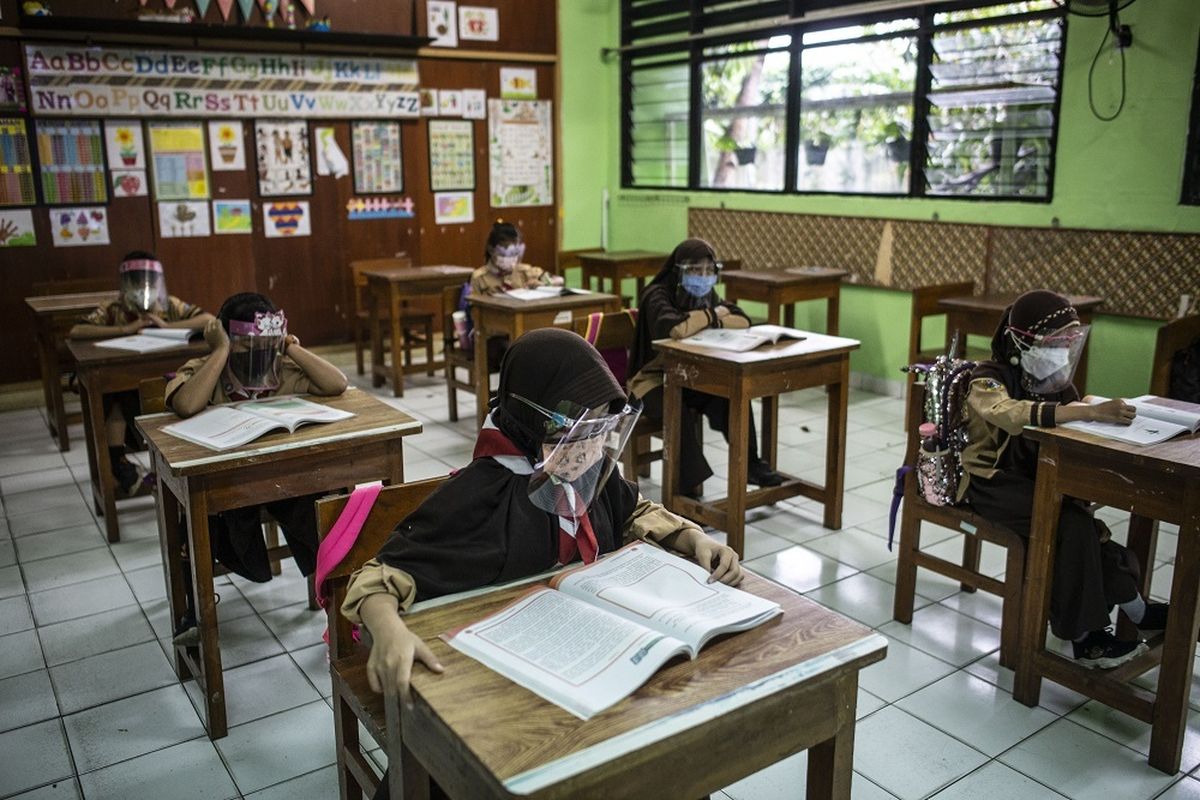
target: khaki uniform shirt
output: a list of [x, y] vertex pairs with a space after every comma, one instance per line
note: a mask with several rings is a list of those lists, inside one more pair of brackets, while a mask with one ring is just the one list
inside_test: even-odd
[[[118, 326], [132, 322], [139, 318], [139, 314], [127, 309], [118, 299], [93, 310], [78, 320], [83, 324], [99, 326]], [[163, 321], [172, 323], [187, 319], [193, 318], [203, 313], [201, 306], [189, 304], [173, 296], [169, 296], [166, 307], [160, 316]]]
[[965, 496], [970, 477], [974, 475], [986, 479], [993, 478], [998, 471], [997, 465], [1011, 438], [1020, 435], [1026, 426], [1052, 427], [1054, 423], [1054, 411], [1059, 403], [1012, 399], [1002, 384], [990, 378], [976, 378], [970, 383], [963, 413], [967, 427], [968, 443], [962, 454], [964, 473], [959, 485], [957, 499], [960, 503]]
[[522, 289], [530, 286], [543, 284], [548, 281], [547, 273], [541, 268], [520, 262], [507, 276], [501, 277], [491, 271], [487, 265], [478, 268], [472, 273], [471, 280], [472, 293], [495, 295], [514, 289]]
[[[278, 395], [309, 393], [312, 385], [307, 375], [299, 365], [285, 354], [280, 361], [280, 386], [271, 394]], [[165, 391], [165, 398], [168, 408], [175, 392], [194, 376], [196, 372], [212, 356], [204, 356], [189, 360], [176, 371], [175, 377], [170, 380]], [[225, 385], [224, 380], [218, 380], [209, 401], [210, 405], [223, 404], [231, 401], [229, 392], [232, 388]]]

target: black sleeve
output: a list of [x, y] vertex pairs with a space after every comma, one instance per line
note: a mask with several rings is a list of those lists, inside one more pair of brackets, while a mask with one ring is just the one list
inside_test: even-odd
[[639, 308], [639, 314], [646, 317], [648, 328], [652, 339], [663, 339], [669, 337], [671, 329], [687, 319], [687, 312], [677, 309], [673, 304], [668, 296], [667, 292], [662, 286], [654, 286], [644, 292]]

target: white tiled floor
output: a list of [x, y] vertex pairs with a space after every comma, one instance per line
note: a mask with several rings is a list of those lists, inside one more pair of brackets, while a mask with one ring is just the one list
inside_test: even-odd
[[[300, 800], [337, 797], [333, 729], [320, 614], [306, 611], [304, 582], [291, 564], [268, 585], [219, 578], [221, 640], [231, 734], [214, 744], [207, 739], [195, 707], [197, 688], [175, 682], [165, 653], [169, 627], [152, 500], [121, 503], [122, 542], [107, 546], [86, 499], [85, 453], [80, 430], [73, 430], [72, 451], [59, 455], [37, 409], [0, 414], [0, 686], [0, 799], [137, 798]], [[1080, 798], [1200, 800], [1200, 721], [1188, 729], [1182, 762], [1193, 774], [1164, 775], [1147, 767], [1148, 727], [1047, 681], [1039, 707], [1031, 710], [1011, 700], [1012, 673], [997, 665], [1000, 603], [990, 596], [961, 594], [955, 582], [921, 572], [912, 627], [892, 622], [895, 559], [885, 546], [892, 477], [903, 451], [900, 401], [855, 391], [851, 393], [844, 530], [832, 533], [821, 526], [821, 507], [808, 501], [786, 502], [748, 514], [747, 565], [888, 636], [888, 658], [861, 674], [853, 795], [857, 800], [934, 798], [941, 800]], [[460, 394], [460, 423], [449, 424], [441, 380], [412, 378], [402, 401], [379, 394], [422, 421], [426, 431], [406, 443], [406, 475], [412, 480], [441, 474], [468, 461], [473, 443], [473, 397]], [[780, 461], [788, 470], [818, 477], [824, 461], [825, 395], [810, 390], [787, 397], [781, 409]], [[724, 789], [718, 800], [766, 800], [802, 797], [807, 760], [802, 753]], [[1161, 533], [1156, 589], [1168, 585], [1175, 534], [1170, 528]], [[950, 558], [960, 552], [957, 536], [934, 529], [924, 537], [933, 551]], [[707, 443], [719, 477], [724, 475], [725, 443], [710, 432]], [[1003, 552], [987, 547], [982, 558], [986, 572], [1003, 573]], [[655, 465], [642, 491], [657, 498], [661, 467]], [[1125, 534], [1124, 516], [1104, 511], [1118, 538]], [[1193, 705], [1200, 709], [1200, 682], [1193, 689]], [[350, 370], [351, 359], [339, 353], [338, 364]], [[706, 489], [721, 490], [718, 477]]]

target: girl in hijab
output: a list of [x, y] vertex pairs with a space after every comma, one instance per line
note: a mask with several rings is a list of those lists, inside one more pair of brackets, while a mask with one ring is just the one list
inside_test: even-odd
[[[1040, 289], [1020, 296], [1005, 312], [992, 340], [992, 361], [979, 364], [973, 372], [964, 412], [969, 443], [963, 453], [964, 477], [959, 488], [959, 501], [966, 499], [978, 514], [1027, 538], [1030, 532], [1037, 461], [1037, 445], [1022, 435], [1025, 426], [1048, 427], [1074, 420], [1130, 424], [1135, 409], [1118, 398], [1094, 405], [1082, 402], [1071, 380], [1089, 332], [1065, 297]], [[1107, 525], [1091, 516], [1077, 499], [1064, 500], [1058, 530], [1050, 609], [1051, 629], [1056, 636], [1072, 641], [1074, 659], [1088, 668], [1113, 668], [1146, 651], [1145, 643], [1119, 641], [1108, 628], [1112, 606], [1119, 605], [1142, 632], [1164, 629], [1168, 604], [1145, 602], [1138, 590], [1138, 566], [1130, 551], [1111, 540]]]
[[588, 563], [635, 538], [648, 540], [692, 558], [711, 572], [711, 578], [734, 586], [743, 578], [736, 552], [705, 535], [698, 526], [641, 497], [636, 487], [612, 468], [640, 410], [629, 401], [598, 352], [576, 333], [554, 328], [534, 330], [517, 339], [503, 357], [497, 398], [476, 442], [473, 460], [439, 487], [416, 511], [400, 522], [375, 559], [368, 561], [352, 578], [341, 612], [353, 622], [366, 624], [373, 641], [367, 667], [370, 686], [377, 692], [392, 683], [406, 699], [414, 660], [439, 673], [442, 668], [427, 645], [407, 629], [401, 615], [416, 601], [517, 579], [579, 560]]
[[[653, 349], [652, 340], [668, 338], [683, 339], [710, 327], [747, 328], [751, 324], [748, 316], [734, 304], [723, 302], [714, 290], [722, 267], [711, 245], [700, 239], [687, 239], [677, 246], [639, 298], [637, 325], [629, 370], [633, 376], [629, 383], [631, 395], [643, 402], [646, 415], [652, 418], [662, 419], [664, 377], [661, 356]], [[680, 481], [684, 494], [698, 498], [703, 482], [714, 473], [703, 455], [698, 416], [707, 417], [710, 426], [728, 439], [729, 403], [727, 399], [684, 388], [681, 453], [679, 461]], [[754, 422], [751, 414], [747, 444], [749, 484], [774, 486], [782, 483], [784, 478], [759, 457]]]

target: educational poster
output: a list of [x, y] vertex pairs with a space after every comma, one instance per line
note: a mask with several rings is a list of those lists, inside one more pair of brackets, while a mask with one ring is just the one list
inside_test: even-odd
[[154, 198], [158, 201], [188, 200], [206, 200], [210, 195], [203, 126], [200, 122], [190, 123], [149, 123], [149, 146]]
[[426, 8], [427, 26], [427, 36], [434, 37], [431, 46], [454, 48], [458, 45], [456, 3], [445, 0], [428, 0]]
[[352, 146], [354, 169], [354, 186], [356, 194], [379, 194], [400, 192], [403, 188], [403, 179], [401, 153], [401, 129], [399, 123], [389, 122], [353, 122], [352, 127]]
[[551, 101], [519, 101], [489, 99], [488, 104], [489, 152], [491, 207], [532, 206], [550, 205], [553, 201]]
[[502, 99], [533, 100], [537, 98], [537, 73], [535, 68], [501, 67], [500, 72], [500, 95]]
[[160, 236], [164, 238], [183, 238], [206, 237], [211, 234], [209, 218], [209, 203], [205, 201], [182, 201], [180, 202], [159, 202], [157, 206]]
[[89, 207], [55, 208], [47, 211], [52, 233], [52, 242], [55, 247], [64, 247], [106, 245], [110, 244], [107, 211], [103, 206]]
[[438, 97], [438, 116], [445, 116], [458, 117], [462, 116], [462, 109], [463, 105], [462, 92], [459, 90], [440, 90]]
[[482, 89], [467, 89], [462, 91], [463, 99], [463, 107], [462, 116], [467, 119], [486, 119], [486, 92]]
[[391, 198], [385, 197], [352, 198], [346, 203], [347, 219], [351, 221], [396, 218], [413, 218], [415, 205], [409, 196]]
[[462, 40], [489, 41], [499, 41], [499, 20], [498, 9], [494, 8], [471, 6], [460, 6], [458, 10], [459, 35]]
[[9, 206], [32, 205], [36, 203], [36, 196], [31, 155], [25, 120], [20, 118], [0, 118], [0, 206]]
[[119, 198], [147, 196], [148, 190], [145, 170], [115, 170], [110, 173], [110, 179], [113, 198]]
[[48, 205], [91, 203], [105, 203], [108, 199], [103, 150], [103, 139], [99, 121], [39, 121], [36, 127], [43, 200]]
[[256, 126], [256, 153], [260, 196], [309, 195], [312, 191], [312, 182], [308, 138], [308, 122], [281, 120], [277, 121], [257, 121]]
[[468, 191], [464, 192], [443, 192], [434, 194], [435, 206], [435, 223], [441, 225], [470, 223], [474, 221], [473, 204], [473, 192]]
[[475, 189], [474, 123], [464, 120], [430, 120], [428, 126], [431, 192]]
[[249, 200], [214, 200], [212, 204], [213, 228], [215, 233], [219, 235], [230, 234], [252, 234], [253, 226], [251, 204]]
[[290, 238], [311, 236], [310, 206], [308, 201], [289, 201], [287, 202], [263, 202], [263, 218], [265, 238]]
[[210, 161], [213, 171], [244, 171], [246, 167], [243, 126], [239, 120], [208, 122], [208, 133], [210, 152]]
[[0, 111], [24, 113], [26, 111], [21, 73], [21, 69], [4, 66], [0, 66]]
[[105, 124], [105, 139], [109, 168], [113, 170], [121, 169], [128, 170], [146, 170], [146, 164], [141, 122], [136, 120], [107, 120]]
[[31, 208], [22, 210], [0, 211], [0, 248], [36, 246], [36, 237]]
[[438, 116], [438, 90], [424, 88], [419, 90], [420, 104], [420, 116]]
[[337, 142], [335, 129], [330, 127], [317, 127], [314, 132], [317, 155], [317, 165], [316, 172], [318, 176], [332, 176], [336, 178], [342, 178], [349, 174], [350, 169], [348, 160]]

